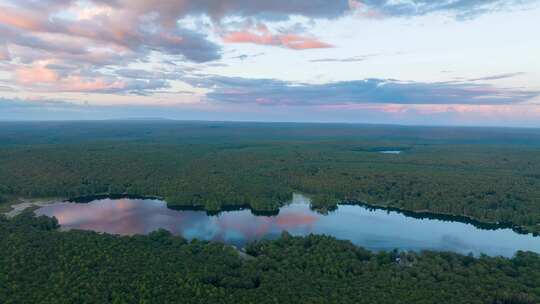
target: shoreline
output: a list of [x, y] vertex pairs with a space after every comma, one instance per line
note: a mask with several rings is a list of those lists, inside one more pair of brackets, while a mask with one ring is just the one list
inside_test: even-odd
[[[406, 216], [421, 219], [432, 219], [446, 221], [459, 222], [473, 225], [477, 228], [487, 230], [510, 229], [519, 234], [531, 234], [536, 237], [540, 236], [540, 231], [534, 231], [525, 226], [520, 225], [509, 222], [491, 222], [465, 215], [454, 214], [438, 212], [434, 212], [427, 210], [413, 210], [390, 206], [382, 204], [374, 204], [358, 200], [351, 199], [338, 201], [335, 207], [342, 205], [358, 205], [369, 209], [382, 210], [401, 213]], [[129, 198], [132, 199], [156, 199], [166, 201], [164, 197], [153, 195], [113, 194], [100, 193], [96, 194], [71, 198], [18, 198], [16, 203], [10, 203], [10, 210], [3, 213], [6, 217], [11, 218], [19, 214], [29, 207], [42, 207], [53, 203], [64, 202], [87, 203], [94, 200], [104, 199], [108, 198], [113, 199]], [[281, 207], [276, 210], [269, 211], [269, 210], [260, 211], [253, 208], [248, 204], [235, 206], [224, 205], [218, 210], [206, 210], [204, 206], [174, 205], [170, 206], [167, 203], [167, 208], [179, 210], [192, 210], [205, 211], [210, 215], [215, 215], [227, 211], [249, 209], [255, 216], [273, 216], [278, 214]], [[305, 194], [301, 192], [295, 192], [303, 195], [309, 198], [310, 194]]]
[[41, 207], [56, 203], [61, 202], [65, 199], [59, 198], [19, 198], [14, 202], [8, 203], [10, 210], [2, 213], [4, 215], [8, 218], [12, 218], [20, 214], [25, 210], [32, 207]]
[[510, 229], [519, 234], [531, 234], [536, 237], [540, 236], [540, 233], [527, 228], [527, 226], [518, 225], [511, 222], [495, 222], [485, 221], [480, 219], [465, 215], [438, 212], [434, 212], [427, 210], [411, 210], [398, 207], [394, 207], [385, 205], [368, 203], [362, 201], [351, 200], [347, 201], [342, 201], [336, 205], [358, 205], [377, 210], [382, 210], [401, 213], [406, 216], [421, 219], [432, 219], [444, 221], [459, 222], [473, 225], [477, 228], [487, 230]]

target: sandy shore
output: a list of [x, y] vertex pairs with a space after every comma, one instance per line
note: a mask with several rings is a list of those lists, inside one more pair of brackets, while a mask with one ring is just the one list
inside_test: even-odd
[[19, 214], [25, 210], [26, 209], [32, 207], [39, 207], [63, 201], [61, 200], [63, 199], [55, 198], [53, 199], [19, 199], [19, 203], [11, 205], [11, 210], [5, 213], [4, 214], [9, 218], [11, 218]]

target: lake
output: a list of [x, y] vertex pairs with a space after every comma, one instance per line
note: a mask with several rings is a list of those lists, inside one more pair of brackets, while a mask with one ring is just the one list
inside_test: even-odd
[[124, 235], [145, 234], [161, 228], [188, 239], [214, 240], [231, 244], [241, 247], [253, 240], [277, 238], [283, 231], [299, 236], [314, 234], [325, 234], [344, 240], [350, 240], [355, 244], [371, 250], [390, 250], [394, 249], [419, 251], [425, 250], [451, 251], [465, 254], [472, 253], [477, 255], [481, 253], [493, 256], [500, 255], [510, 257], [518, 250], [526, 250], [540, 253], [540, 237], [534, 237], [530, 234], [520, 234], [510, 229], [484, 230], [467, 223], [409, 217], [397, 211], [376, 210], [358, 205], [339, 205], [337, 209], [325, 215], [310, 209], [310, 200], [301, 194], [294, 194], [291, 203], [281, 208], [276, 216], [265, 216], [255, 215], [249, 210], [225, 211], [213, 216], [202, 211], [168, 209], [164, 201], [153, 199], [99, 199], [84, 203], [63, 202], [47, 205], [35, 211], [39, 215], [55, 216], [64, 230], [80, 229]]

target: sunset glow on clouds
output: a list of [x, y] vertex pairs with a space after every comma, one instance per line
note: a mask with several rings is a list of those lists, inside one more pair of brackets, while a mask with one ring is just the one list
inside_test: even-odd
[[292, 33], [281, 33], [275, 34], [271, 33], [267, 26], [261, 23], [251, 29], [247, 29], [240, 31], [234, 31], [226, 33], [222, 38], [225, 43], [251, 43], [265, 45], [270, 45], [281, 46], [287, 48], [299, 50], [322, 48], [329, 48], [333, 45], [320, 41], [316, 38]]
[[354, 122], [378, 123], [540, 126], [540, 41], [535, 38], [540, 16], [540, 1], [466, 0], [429, 1], [425, 0], [294, 0], [257, 1], [247, 0], [181, 0], [177, 1], [111, 0], [18, 0], [0, 0], [0, 119], [90, 119], [144, 117], [160, 117], [176, 119]]

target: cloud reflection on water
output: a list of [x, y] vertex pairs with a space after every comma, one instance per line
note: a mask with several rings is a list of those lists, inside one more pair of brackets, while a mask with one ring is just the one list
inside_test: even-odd
[[333, 236], [339, 239], [349, 240], [358, 245], [374, 250], [391, 250], [395, 248], [406, 250], [439, 250], [466, 253], [512, 256], [517, 250], [528, 250], [540, 253], [540, 239], [532, 236], [518, 234], [510, 229], [482, 230], [470, 224], [429, 219], [421, 219], [408, 217], [400, 213], [381, 210], [371, 210], [361, 206], [344, 205], [324, 216], [310, 209], [309, 199], [299, 194], [294, 194], [292, 203], [281, 208], [277, 216], [256, 216], [249, 210], [231, 211], [223, 212], [218, 215], [209, 215], [204, 211], [184, 211], [169, 209], [164, 201], [143, 199], [103, 199], [84, 204], [76, 203], [60, 203], [40, 208], [37, 213], [56, 217], [63, 229], [80, 229], [124, 235], [144, 234], [162, 228], [189, 239], [214, 240], [241, 246], [248, 242], [259, 239], [276, 237], [286, 230], [294, 235], [325, 234]]
[[278, 234], [282, 231], [302, 228], [307, 231], [312, 230], [311, 226], [321, 216], [311, 211], [303, 202], [296, 202], [281, 212], [278, 216], [272, 217], [255, 216], [248, 210], [228, 212], [224, 212], [216, 216], [209, 216], [203, 211], [178, 211], [167, 208], [164, 202], [157, 200], [123, 199], [114, 200], [104, 199], [85, 204], [67, 203], [61, 203], [49, 206], [40, 210], [39, 213], [57, 217], [61, 226], [70, 229], [82, 229], [124, 235], [145, 234], [160, 228], [166, 229], [177, 235], [181, 235], [188, 238], [225, 241], [232, 238], [242, 242], [259, 239], [268, 234]]

